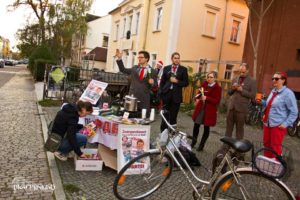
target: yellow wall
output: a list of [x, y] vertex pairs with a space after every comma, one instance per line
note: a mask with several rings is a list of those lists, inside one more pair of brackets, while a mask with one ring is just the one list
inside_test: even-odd
[[155, 23], [156, 10], [157, 6], [155, 4], [161, 1], [162, 0], [153, 0], [151, 3], [150, 7], [149, 20], [148, 27], [146, 44], [146, 48], [145, 49], [151, 53], [157, 53], [158, 57], [157, 56], [157, 60], [161, 60], [166, 64], [170, 62], [170, 60], [165, 60], [166, 55], [167, 43], [167, 39], [169, 30], [170, 20], [172, 1], [163, 1], [165, 2], [160, 5], [164, 8], [163, 9], [162, 26], [160, 31], [155, 31], [154, 27]]
[[[116, 21], [120, 20], [120, 32], [122, 29], [122, 24], [123, 16], [121, 16], [130, 6], [137, 7], [141, 4], [140, 27], [138, 35], [132, 35], [133, 45], [132, 51], [138, 52], [140, 50], [144, 49], [152, 53], [157, 53], [157, 60], [162, 60], [166, 64], [170, 64], [170, 53], [176, 51], [180, 52], [182, 60], [197, 60], [206, 58], [209, 60], [226, 60], [241, 61], [243, 50], [247, 25], [248, 9], [243, 0], [152, 0], [130, 0], [122, 3], [120, 9], [116, 9], [112, 14], [112, 29], [109, 44], [106, 71], [112, 71], [113, 62], [112, 58], [116, 48], [121, 48], [122, 44], [125, 38], [118, 39], [118, 41], [114, 41], [115, 25]], [[242, 27], [239, 44], [228, 43], [232, 25], [232, 19], [237, 16], [241, 17]], [[208, 37], [204, 35], [203, 28], [206, 20], [210, 19], [206, 13], [207, 11], [215, 13], [217, 17], [214, 37]], [[161, 5], [163, 8], [163, 16], [162, 27], [160, 31], [153, 31], [156, 8]], [[216, 70], [219, 68], [219, 78], [223, 78], [225, 65], [220, 63], [219, 67], [217, 63], [208, 65], [210, 70]], [[198, 69], [198, 64], [194, 64], [182, 62], [183, 65], [193, 67], [196, 73]], [[225, 14], [226, 12], [225, 28], [223, 31]], [[226, 9], [226, 2], [227, 4], [227, 12]]]
[[[195, 60], [207, 58], [207, 59], [216, 61], [219, 60], [229, 60], [240, 61], [242, 57], [244, 43], [247, 24], [248, 9], [245, 4], [238, 0], [228, 0], [227, 9], [227, 14], [226, 11], [226, 0], [204, 0], [202, 1], [194, 1], [192, 5], [189, 1], [183, 1], [182, 8], [182, 14], [180, 22], [180, 29], [177, 49], [181, 52], [182, 59], [187, 60]], [[238, 14], [244, 17], [242, 27], [241, 37], [239, 46], [228, 42], [230, 36], [232, 20], [232, 13]], [[203, 27], [206, 20], [206, 13], [207, 11], [216, 13], [217, 18], [215, 36], [213, 37], [208, 37], [204, 35]], [[219, 78], [223, 77], [225, 64], [219, 66]], [[210, 70], [217, 70], [218, 64], [213, 64], [213, 63], [208, 65]], [[226, 17], [223, 41], [222, 40], [225, 14], [226, 12]], [[194, 67], [195, 73], [198, 69], [196, 68], [197, 64], [188, 64]]]

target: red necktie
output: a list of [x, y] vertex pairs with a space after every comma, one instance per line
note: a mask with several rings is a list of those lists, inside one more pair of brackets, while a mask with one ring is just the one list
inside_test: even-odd
[[240, 78], [239, 83], [241, 86], [244, 82], [245, 77], [240, 77], [239, 80]]
[[139, 79], [142, 80], [143, 80], [144, 74], [144, 72], [145, 68], [143, 66], [140, 71]]
[[269, 116], [270, 109], [273, 101], [277, 95], [278, 93], [279, 92], [274, 92], [273, 91], [272, 96], [266, 107], [265, 112], [265, 114], [263, 118], [263, 122], [266, 123], [267, 123]]
[[176, 68], [178, 68], [174, 65], [173, 64], [172, 71], [174, 73], [176, 73]]

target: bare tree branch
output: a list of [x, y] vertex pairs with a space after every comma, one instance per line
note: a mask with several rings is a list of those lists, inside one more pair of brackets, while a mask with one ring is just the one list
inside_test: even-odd
[[249, 13], [248, 23], [249, 27], [248, 25], [250, 38], [251, 42], [251, 45], [253, 49], [254, 54], [256, 52], [254, 40], [253, 35], [252, 28], [252, 24], [251, 19], [252, 21], [251, 14], [251, 10]]
[[272, 0], [265, 10], [262, 15], [263, 18], [264, 16], [271, 6], [274, 1], [275, 0]]

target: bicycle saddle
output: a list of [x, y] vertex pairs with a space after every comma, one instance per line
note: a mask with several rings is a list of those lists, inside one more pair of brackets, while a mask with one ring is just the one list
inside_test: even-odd
[[238, 151], [243, 153], [247, 152], [252, 149], [253, 146], [251, 142], [247, 140], [242, 139], [242, 140], [235, 139], [230, 137], [224, 137], [220, 139], [222, 142], [228, 145]]

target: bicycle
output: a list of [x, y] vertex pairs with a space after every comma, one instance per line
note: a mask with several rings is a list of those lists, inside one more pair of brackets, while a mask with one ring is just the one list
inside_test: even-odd
[[297, 136], [296, 135], [300, 138], [300, 113], [298, 113], [298, 117], [297, 118], [293, 124], [291, 128], [290, 126], [288, 129], [288, 134], [293, 137], [293, 136]]
[[[159, 113], [168, 126], [168, 135], [162, 134], [157, 145], [158, 149], [151, 149], [147, 152], [129, 161], [120, 171], [114, 180], [113, 189], [114, 194], [117, 198], [122, 200], [143, 199], [156, 191], [165, 183], [172, 173], [174, 161], [190, 184], [193, 189], [193, 199], [273, 199], [295, 199], [289, 188], [281, 181], [261, 172], [256, 170], [251, 166], [239, 168], [233, 163], [240, 160], [231, 156], [236, 153], [245, 153], [250, 151], [253, 146], [248, 140], [236, 140], [232, 138], [225, 137], [220, 140], [224, 143], [229, 146], [229, 148], [218, 167], [216, 169], [209, 181], [203, 180], [195, 174], [177, 147], [174, 140], [175, 137], [187, 137], [188, 135], [176, 129], [168, 123], [164, 116], [163, 110]], [[141, 162], [146, 165], [145, 169], [139, 171], [139, 173], [127, 175], [127, 171], [132, 167], [136, 168], [136, 164]], [[186, 171], [175, 156], [173, 152], [169, 147], [170, 143], [174, 149], [187, 167]], [[195, 185], [189, 175], [190, 174], [201, 186]], [[226, 165], [229, 170], [222, 175], [222, 171]], [[284, 173], [284, 169], [280, 174]]]

